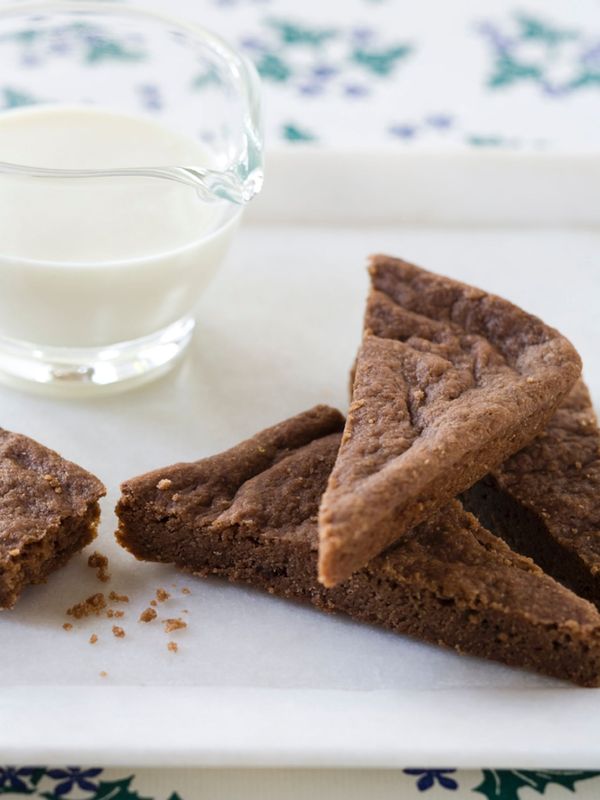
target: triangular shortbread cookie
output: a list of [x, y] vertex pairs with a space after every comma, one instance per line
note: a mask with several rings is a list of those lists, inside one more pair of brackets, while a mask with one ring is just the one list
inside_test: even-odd
[[280, 596], [304, 601], [327, 611], [340, 611], [354, 618], [470, 654], [527, 668], [584, 685], [598, 685], [600, 678], [600, 615], [595, 608], [543, 573], [532, 561], [511, 551], [505, 543], [487, 531], [456, 500], [336, 588], [327, 591], [316, 577], [318, 537], [316, 517], [320, 499], [340, 445], [342, 420], [335, 411], [322, 406], [265, 431], [219, 455], [190, 464], [178, 464], [126, 481], [117, 510], [120, 521], [118, 541], [140, 559], [172, 563], [199, 576], [214, 575], [255, 586]]
[[102, 483], [88, 472], [28, 437], [0, 429], [0, 609], [12, 608], [26, 584], [43, 582], [49, 573], [66, 563], [70, 557], [94, 539], [100, 515], [98, 499], [107, 493]]
[[510, 546], [532, 558], [549, 574], [600, 607], [600, 434], [589, 393], [583, 381], [579, 381], [558, 410], [542, 435], [487, 476], [465, 493], [465, 502], [484, 524], [508, 542]]
[[353, 396], [340, 451], [321, 504], [319, 516], [319, 579], [328, 587], [340, 582], [533, 439], [542, 430], [579, 375], [581, 367], [579, 356], [569, 342], [552, 328], [503, 299], [384, 255], [371, 259], [372, 291], [368, 302], [363, 343], [357, 357]]

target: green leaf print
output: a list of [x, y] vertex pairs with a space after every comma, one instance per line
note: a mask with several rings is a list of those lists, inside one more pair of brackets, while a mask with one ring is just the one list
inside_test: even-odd
[[522, 39], [530, 39], [540, 41], [550, 46], [558, 44], [566, 40], [575, 39], [579, 36], [575, 31], [553, 27], [545, 23], [538, 19], [520, 14], [517, 19], [520, 26], [520, 34]]
[[569, 82], [568, 87], [571, 91], [572, 90], [590, 86], [600, 86], [600, 72], [585, 70], [578, 76]]
[[40, 36], [41, 32], [37, 30], [33, 29], [26, 29], [19, 31], [12, 35], [15, 40], [19, 42], [24, 44], [28, 44], [32, 42]]
[[101, 781], [95, 794], [88, 800], [153, 800], [150, 798], [145, 798], [139, 795], [137, 791], [131, 789], [131, 784], [135, 776], [131, 776], [117, 781], [107, 782]]
[[283, 126], [282, 135], [285, 141], [294, 143], [301, 142], [315, 142], [317, 137], [309, 131], [291, 123]]
[[529, 79], [540, 80], [543, 78], [543, 71], [540, 67], [523, 63], [508, 55], [505, 54], [498, 57], [495, 66], [495, 71], [488, 81], [488, 85], [493, 88], [497, 88], [510, 85], [516, 81]]
[[37, 100], [35, 97], [28, 93], [13, 89], [9, 87], [5, 87], [2, 92], [3, 98], [3, 104], [4, 108], [13, 108], [35, 104]]
[[399, 45], [380, 50], [369, 49], [362, 47], [356, 48], [353, 52], [351, 58], [354, 62], [364, 67], [374, 74], [384, 76], [390, 74], [395, 67], [397, 63], [407, 57], [412, 51], [412, 47], [408, 45]]
[[335, 30], [331, 29], [323, 29], [309, 28], [305, 26], [286, 21], [274, 20], [270, 20], [268, 24], [278, 32], [282, 42], [289, 45], [299, 44], [304, 45], [318, 46], [337, 35]]
[[202, 89], [208, 86], [215, 85], [220, 85], [222, 82], [218, 70], [212, 65], [207, 67], [204, 71], [195, 76], [191, 85], [193, 89]]
[[484, 780], [472, 790], [485, 795], [488, 800], [523, 800], [519, 794], [519, 790], [525, 787], [542, 794], [549, 785], [553, 784], [561, 786], [570, 791], [575, 791], [576, 782], [589, 779], [600, 775], [599, 771], [545, 771], [515, 770], [493, 770], [483, 769]]
[[272, 53], [266, 53], [261, 55], [256, 64], [257, 69], [262, 78], [276, 82], [281, 83], [285, 82], [291, 77], [292, 71], [285, 61], [277, 55]]
[[115, 41], [99, 37], [89, 43], [88, 49], [85, 59], [88, 64], [97, 63], [101, 61], [111, 60], [128, 61], [138, 61], [144, 59], [144, 54], [140, 51], [129, 48]]
[[468, 144], [474, 147], [498, 147], [509, 144], [507, 140], [500, 136], [492, 135], [486, 135], [472, 134], [466, 138]]

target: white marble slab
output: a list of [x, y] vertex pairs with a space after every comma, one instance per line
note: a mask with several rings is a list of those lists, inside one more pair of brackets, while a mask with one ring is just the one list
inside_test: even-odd
[[[44, 586], [28, 589], [14, 611], [0, 614], [0, 749], [9, 763], [181, 764], [271, 764], [403, 766], [407, 764], [588, 767], [600, 759], [600, 693], [572, 688], [551, 680], [455, 654], [241, 588], [183, 577], [170, 568], [139, 563], [115, 545], [113, 511], [120, 481], [148, 469], [217, 452], [260, 429], [321, 401], [346, 408], [347, 375], [359, 337], [366, 286], [365, 257], [373, 251], [388, 251], [504, 295], [561, 329], [580, 349], [593, 396], [600, 399], [600, 293], [600, 233], [562, 230], [485, 230], [384, 227], [248, 226], [243, 228], [226, 265], [203, 300], [196, 340], [186, 362], [158, 383], [124, 394], [86, 401], [51, 399], [0, 388], [1, 426], [32, 436], [95, 472], [109, 486], [97, 548], [109, 555], [113, 580], [104, 588], [80, 556]], [[111, 635], [112, 620], [89, 618], [64, 631], [65, 609], [90, 594], [106, 588], [129, 594], [122, 640]], [[168, 637], [157, 623], [145, 626], [136, 621], [158, 586], [174, 595], [159, 610], [161, 617], [185, 616], [189, 629]], [[167, 652], [168, 639], [178, 640], [179, 653]], [[87, 644], [92, 632], [100, 636], [97, 645]]]

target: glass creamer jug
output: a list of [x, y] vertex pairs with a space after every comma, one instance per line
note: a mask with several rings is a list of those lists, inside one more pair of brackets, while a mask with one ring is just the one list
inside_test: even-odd
[[81, 393], [135, 383], [161, 373], [183, 352], [193, 333], [195, 303], [219, 266], [236, 229], [244, 205], [261, 189], [263, 174], [258, 78], [253, 67], [218, 37], [201, 28], [129, 6], [67, 0], [63, 2], [28, 2], [0, 11], [0, 44], [5, 80], [13, 88], [0, 115], [0, 372], [5, 379]]

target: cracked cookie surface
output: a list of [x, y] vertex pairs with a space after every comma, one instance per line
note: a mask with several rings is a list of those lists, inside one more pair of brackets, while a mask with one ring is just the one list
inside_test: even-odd
[[319, 577], [326, 587], [340, 582], [534, 438], [541, 431], [580, 373], [580, 358], [569, 342], [552, 328], [503, 299], [387, 256], [374, 256], [370, 266], [372, 285], [365, 317], [365, 334], [356, 362], [352, 399], [341, 448], [319, 510]]
[[100, 512], [97, 500], [107, 492], [102, 483], [87, 471], [26, 436], [0, 429], [0, 608], [12, 608], [26, 584], [43, 582], [48, 574], [64, 564], [95, 537]]
[[[332, 590], [317, 582], [317, 510], [341, 441], [342, 416], [321, 407], [318, 415], [330, 423], [319, 426], [302, 414], [223, 453], [192, 465], [176, 465], [125, 482], [117, 511], [120, 519], [119, 541], [139, 558], [170, 563], [200, 576], [218, 576], [311, 604], [325, 611], [345, 613], [353, 618], [470, 654], [524, 667], [586, 685], [597, 685], [600, 675], [600, 615], [595, 608], [544, 574], [532, 561], [515, 553], [454, 501], [398, 543]], [[249, 454], [293, 427], [297, 434], [304, 425], [307, 432], [278, 450], [279, 455], [250, 468]], [[166, 489], [157, 489], [158, 480], [172, 481]]]

